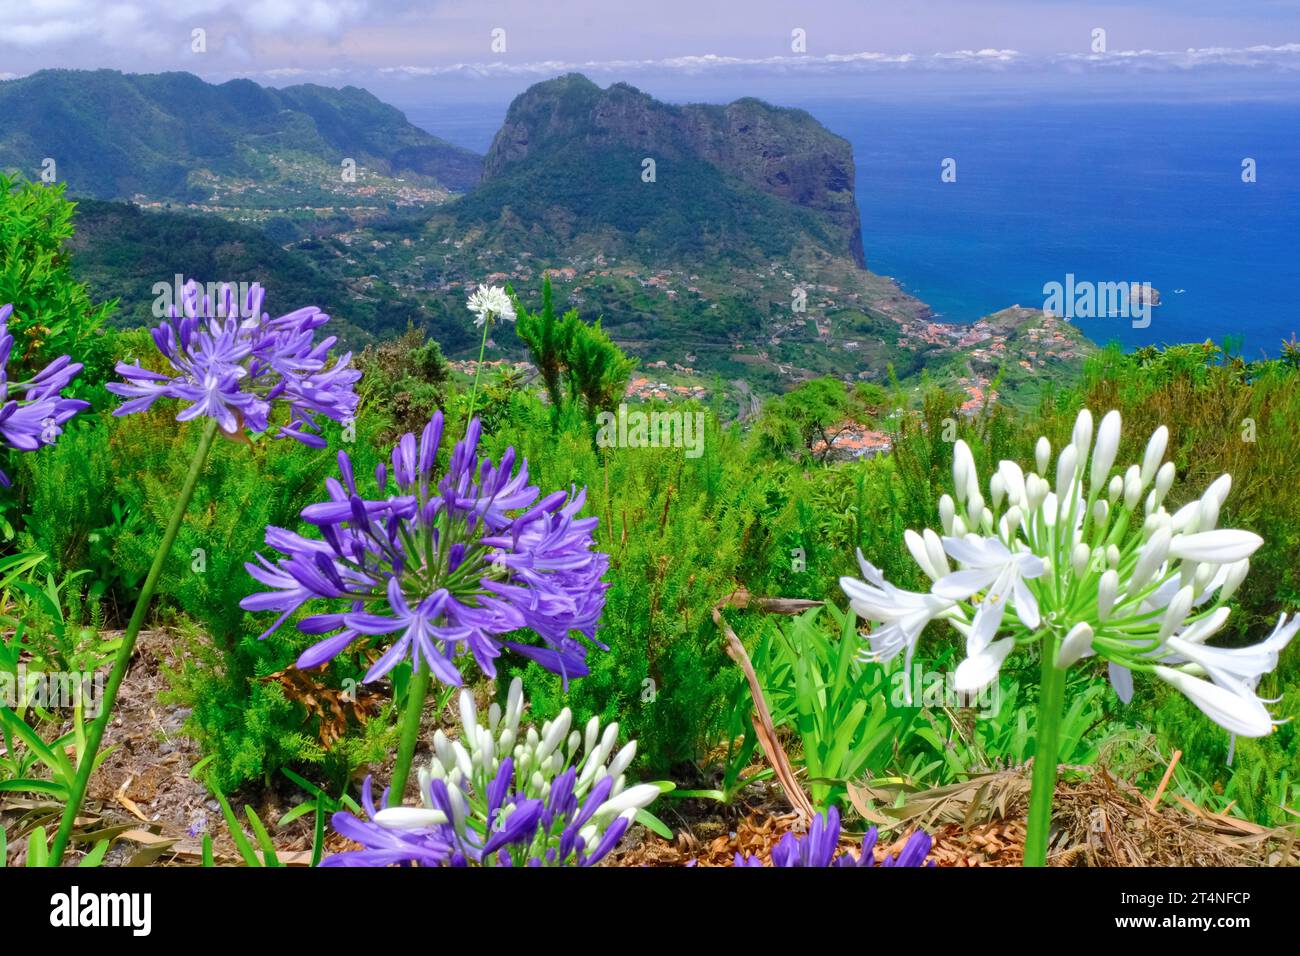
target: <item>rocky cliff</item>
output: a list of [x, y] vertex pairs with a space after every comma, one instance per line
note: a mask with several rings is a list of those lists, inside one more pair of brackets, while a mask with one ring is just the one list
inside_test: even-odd
[[837, 252], [852, 256], [859, 265], [864, 264], [860, 219], [854, 193], [854, 163], [850, 143], [833, 134], [803, 110], [778, 108], [749, 97], [724, 106], [698, 104], [675, 106], [661, 102], [625, 83], [602, 89], [582, 75], [572, 74], [533, 86], [515, 99], [483, 163], [484, 184], [509, 174], [532, 158], [567, 149], [588, 155], [631, 151], [661, 161], [703, 161], [727, 176], [794, 205], [821, 213], [845, 245]]

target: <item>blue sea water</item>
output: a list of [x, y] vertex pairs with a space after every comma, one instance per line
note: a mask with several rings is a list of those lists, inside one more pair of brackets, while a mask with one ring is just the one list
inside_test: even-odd
[[[1093, 102], [1066, 98], [1036, 102], [894, 102], [842, 97], [781, 104], [801, 106], [853, 145], [866, 252], [871, 270], [893, 277], [947, 320], [965, 322], [1013, 304], [1042, 307], [1045, 283], [1066, 281], [1149, 282], [1163, 296], [1146, 329], [1120, 318], [1076, 320], [1095, 341], [1119, 340], [1125, 347], [1241, 336], [1245, 355], [1276, 354], [1281, 340], [1300, 330], [1300, 107], [1296, 102]], [[413, 123], [480, 152], [486, 148], [506, 109], [443, 107], [408, 110]], [[1256, 160], [1256, 182], [1241, 181], [1244, 158]], [[956, 182], [941, 181], [941, 163], [956, 160]]]

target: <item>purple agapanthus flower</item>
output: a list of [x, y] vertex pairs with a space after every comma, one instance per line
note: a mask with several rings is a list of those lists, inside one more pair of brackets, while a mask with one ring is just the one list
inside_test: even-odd
[[[578, 518], [586, 492], [559, 491], [539, 500], [539, 489], [528, 484], [527, 461], [514, 471], [515, 451], [507, 448], [499, 465], [477, 455], [481, 426], [475, 418], [452, 452], [446, 474], [436, 479], [435, 466], [443, 429], [443, 414], [437, 411], [418, 441], [407, 433], [392, 450], [391, 469], [380, 463], [375, 472], [378, 497], [364, 498], [347, 453], [339, 453], [340, 479], [326, 479], [329, 500], [305, 507], [301, 517], [320, 531], [317, 539], [284, 529], [268, 527], [265, 543], [283, 554], [274, 563], [262, 556], [246, 566], [251, 576], [272, 590], [248, 596], [240, 604], [245, 610], [278, 612], [264, 638], [304, 606], [316, 602], [321, 611], [299, 622], [301, 632], [326, 636], [300, 655], [296, 666], [307, 669], [325, 663], [361, 637], [387, 637], [389, 646], [366, 674], [367, 682], [380, 678], [404, 659], [426, 663], [434, 676], [448, 684], [462, 683], [458, 659], [468, 653], [487, 676], [496, 676], [494, 660], [506, 646], [567, 679], [587, 674], [586, 645], [572, 636], [575, 631], [605, 650], [595, 636], [605, 599], [608, 556], [594, 549], [595, 518]], [[537, 633], [543, 644], [524, 643], [517, 632]]]
[[529, 798], [512, 790], [513, 762], [507, 757], [481, 800], [470, 793], [462, 777], [459, 785], [435, 778], [427, 783], [427, 809], [391, 808], [375, 812], [369, 777], [363, 786], [363, 804], [370, 819], [364, 822], [346, 811], [335, 814], [332, 821], [336, 831], [364, 847], [323, 859], [321, 866], [374, 866], [407, 865], [464, 867], [477, 866], [592, 866], [604, 859], [617, 845], [629, 827], [632, 811], [620, 814], [609, 822], [593, 846], [588, 846], [583, 833], [609, 798], [615, 780], [608, 776], [599, 781], [580, 799], [575, 793], [577, 770], [572, 766], [555, 778], [546, 799]]
[[[454, 849], [447, 827], [434, 826], [413, 830], [386, 828], [374, 822], [377, 812], [372, 796], [372, 779], [368, 776], [363, 783], [362, 805], [369, 819], [363, 820], [345, 810], [334, 814], [331, 822], [337, 833], [361, 845], [364, 849], [334, 854], [322, 860], [319, 865], [335, 867], [438, 866], [448, 863]], [[385, 791], [382, 802], [386, 804], [389, 793]]]
[[[176, 417], [180, 422], [202, 417], [213, 418], [230, 435], [245, 427], [255, 433], [271, 431], [276, 438], [293, 438], [312, 447], [325, 447], [325, 441], [313, 432], [318, 414], [342, 423], [354, 417], [358, 401], [352, 387], [362, 373], [350, 367], [350, 352], [329, 365], [328, 352], [337, 339], [329, 337], [316, 341], [315, 333], [330, 317], [313, 306], [273, 319], [263, 312], [264, 292], [258, 284], [250, 287], [241, 319], [232, 288], [223, 285], [216, 303], [191, 281], [184, 287], [181, 313], [173, 305], [169, 319], [152, 331], [153, 340], [176, 374], [166, 374], [119, 362], [117, 370], [127, 382], [108, 384], [108, 390], [127, 399], [113, 414], [124, 415], [147, 410], [160, 398], [173, 398], [190, 403]], [[290, 411], [287, 424], [272, 426], [269, 419], [276, 401], [285, 403]]]
[[[10, 304], [0, 307], [0, 444], [21, 451], [33, 451], [45, 445], [52, 445], [62, 433], [62, 426], [75, 415], [90, 407], [88, 402], [62, 397], [60, 393], [82, 369], [82, 364], [72, 362], [67, 354], [58, 358], [26, 382], [9, 382], [7, 370], [14, 342], [7, 325], [14, 309]], [[10, 487], [10, 478], [0, 469], [0, 485]]]
[[[780, 868], [805, 867], [868, 867], [876, 865], [873, 852], [878, 836], [877, 827], [870, 828], [864, 838], [858, 857], [846, 852], [837, 857], [840, 829], [840, 819], [838, 809], [832, 806], [824, 813], [814, 817], [806, 834], [801, 837], [786, 832], [771, 853], [772, 866]], [[917, 831], [909, 838], [902, 851], [895, 857], [888, 857], [878, 865], [889, 867], [908, 867], [935, 866], [925, 861], [932, 845], [932, 839], [923, 831]], [[760, 858], [736, 853], [734, 863], [738, 867], [759, 867], [763, 865]]]

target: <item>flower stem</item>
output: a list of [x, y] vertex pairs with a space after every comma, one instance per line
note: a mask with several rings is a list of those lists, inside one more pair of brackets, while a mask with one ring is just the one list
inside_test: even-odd
[[1045, 867], [1059, 752], [1059, 736], [1066, 672], [1055, 664], [1060, 640], [1055, 632], [1049, 632], [1043, 640], [1039, 704], [1035, 752], [1023, 865], [1029, 867]]
[[401, 726], [398, 751], [394, 771], [390, 785], [389, 806], [400, 806], [408, 778], [420, 727], [422, 713], [430, 682], [431, 673], [427, 663], [421, 657], [408, 685], [406, 706]]
[[466, 422], [472, 421], [480, 375], [485, 353], [486, 344], [490, 328], [492, 316], [490, 312], [485, 315], [483, 327], [484, 328], [478, 361], [476, 365], [474, 379]]
[[100, 713], [91, 726], [79, 761], [76, 775], [49, 857], [51, 867], [60, 865], [85, 794], [113, 708], [115, 700], [128, 669], [137, 637], [149, 609], [159, 578], [176, 538], [217, 432], [218, 422], [212, 418], [206, 424], [163, 537], [138, 598], [126, 631], [122, 638], [104, 693]]

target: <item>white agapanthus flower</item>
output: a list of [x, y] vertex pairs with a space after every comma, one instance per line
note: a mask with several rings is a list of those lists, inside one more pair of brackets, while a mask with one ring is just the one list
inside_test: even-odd
[[509, 296], [502, 287], [480, 284], [468, 299], [467, 308], [476, 315], [474, 325], [481, 328], [491, 317], [513, 322], [517, 319], [513, 304]]
[[907, 548], [932, 583], [929, 595], [898, 590], [859, 555], [866, 582], [846, 577], [840, 582], [856, 614], [880, 627], [869, 635], [876, 658], [887, 658], [905, 649], [910, 660], [922, 630], [932, 619], [946, 618], [965, 636], [967, 655], [954, 676], [956, 689], [974, 693], [996, 680], [1001, 664], [1015, 648], [1039, 643], [1061, 669], [1092, 655], [1107, 659], [1115, 689], [1125, 701], [1132, 694], [1132, 671], [1150, 673], [1176, 687], [1214, 721], [1235, 734], [1257, 737], [1270, 733], [1275, 722], [1255, 692], [1262, 675], [1272, 670], [1300, 623], [1283, 615], [1272, 635], [1259, 644], [1241, 648], [1214, 647], [1204, 643], [1223, 628], [1232, 610], [1226, 605], [1246, 577], [1250, 557], [1263, 541], [1250, 531], [1218, 528], [1219, 514], [1232, 484], [1229, 475], [1220, 476], [1199, 498], [1171, 514], [1163, 505], [1176, 477], [1173, 462], [1163, 462], [1169, 432], [1162, 426], [1151, 436], [1140, 464], [1116, 468], [1121, 428], [1119, 412], [1108, 412], [1095, 432], [1090, 411], [1079, 413], [1070, 441], [1052, 464], [1050, 442], [1038, 439], [1033, 473], [1008, 460], [1000, 462], [983, 494], [971, 450], [960, 440], [954, 449], [954, 492], [938, 502], [944, 535], [908, 533]]
[[[921, 594], [896, 588], [885, 579], [881, 571], [866, 561], [859, 550], [857, 556], [865, 582], [847, 577], [841, 579], [841, 583], [853, 609], [859, 616], [881, 624], [869, 634], [872, 660], [889, 661], [901, 652], [905, 654], [905, 671], [910, 672], [912, 658], [921, 633], [927, 624], [935, 618], [956, 613], [956, 602], [933, 594]], [[908, 531], [910, 546], [918, 561], [932, 578], [937, 576], [937, 567], [947, 568], [946, 559], [933, 532], [927, 530], [925, 540]], [[906, 702], [911, 703], [910, 681], [905, 683]], [[927, 543], [932, 537], [934, 543], [927, 548]], [[930, 563], [936, 557], [939, 564]]]
[[455, 740], [438, 729], [433, 739], [434, 758], [418, 772], [423, 807], [393, 807], [378, 811], [374, 822], [391, 829], [419, 829], [447, 822], [445, 815], [430, 804], [429, 784], [432, 779], [444, 780], [455, 806], [469, 819], [485, 816], [485, 799], [504, 759], [513, 758], [513, 793], [522, 798], [547, 799], [553, 781], [571, 766], [577, 771], [573, 794], [579, 804], [604, 777], [614, 778], [609, 794], [580, 833], [588, 845], [595, 845], [608, 825], [621, 815], [630, 819], [660, 796], [660, 788], [650, 783], [627, 787], [625, 773], [638, 751], [634, 740], [616, 749], [619, 728], [616, 722], [602, 728], [598, 718], [592, 717], [583, 729], [572, 728], [573, 716], [568, 708], [540, 727], [519, 727], [525, 704], [520, 678], [515, 678], [510, 685], [504, 710], [494, 701], [481, 721], [471, 691], [461, 690], [459, 701], [462, 730]]

